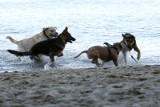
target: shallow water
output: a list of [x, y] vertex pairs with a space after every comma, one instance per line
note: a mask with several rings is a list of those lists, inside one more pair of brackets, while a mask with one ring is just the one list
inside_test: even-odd
[[[79, 1], [75, 0], [70, 1], [66, 0], [14, 0], [5, 0], [0, 2], [0, 51], [0, 71], [11, 71], [16, 70], [20, 71], [37, 70], [43, 69], [43, 66], [50, 60], [46, 57], [44, 57], [44, 62], [35, 63], [31, 61], [28, 57], [24, 57], [22, 61], [18, 59], [14, 56], [6, 52], [7, 49], [17, 49], [17, 46], [6, 39], [6, 36], [11, 36], [17, 40], [19, 40], [30, 37], [40, 32], [43, 27], [52, 26], [56, 26], [58, 29], [59, 34], [67, 25], [72, 36], [76, 38], [76, 41], [71, 44], [67, 44], [67, 45], [64, 51], [64, 57], [56, 58], [54, 69], [73, 68], [86, 68], [95, 67], [86, 56], [85, 54], [81, 56], [77, 59], [72, 58], [82, 51], [94, 45], [99, 45], [103, 46], [104, 42], [114, 43], [115, 42], [120, 42], [122, 38], [121, 34], [125, 32], [129, 32], [136, 36], [138, 46], [141, 51], [141, 58], [138, 64], [128, 55], [128, 65], [132, 66], [141, 64], [144, 65], [148, 64], [152, 65], [155, 64], [159, 64], [160, 60], [160, 42], [159, 44], [160, 35], [159, 28], [160, 30], [160, 25], [159, 21], [160, 17], [160, 8], [158, 4], [160, 4], [160, 0], [143, 0], [139, 1], [131, 0], [121, 0], [117, 1], [109, 0], [83, 0]], [[124, 62], [120, 53], [119, 60], [120, 66], [124, 66]], [[114, 67], [113, 62], [105, 63], [105, 67], [112, 66]], [[133, 56], [136, 58], [136, 52], [132, 51]]]

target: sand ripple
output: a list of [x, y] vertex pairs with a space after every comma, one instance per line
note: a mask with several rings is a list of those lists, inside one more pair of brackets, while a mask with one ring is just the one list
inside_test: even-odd
[[80, 69], [58, 70], [54, 71], [24, 72], [12, 72], [0, 73], [0, 106], [3, 107], [158, 107], [160, 104], [160, 66], [142, 66], [140, 67], [116, 68], [104, 68], [84, 69]]

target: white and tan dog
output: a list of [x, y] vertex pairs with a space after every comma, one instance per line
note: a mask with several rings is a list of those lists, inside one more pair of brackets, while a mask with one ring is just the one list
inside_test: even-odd
[[32, 46], [41, 41], [43, 41], [49, 39], [50, 39], [57, 36], [58, 34], [56, 31], [56, 27], [45, 27], [47, 28], [43, 28], [43, 30], [39, 33], [32, 37], [28, 38], [18, 41], [9, 36], [5, 37], [8, 39], [13, 43], [17, 44], [19, 52], [20, 51], [29, 51], [30, 50]]
[[124, 33], [126, 34], [122, 34], [123, 38], [122, 42], [121, 40], [122, 52], [124, 58], [125, 64], [126, 66], [127, 64], [127, 55], [126, 55], [129, 50], [130, 52], [133, 48], [138, 54], [137, 55], [137, 60], [139, 60], [141, 56], [141, 54], [140, 50], [137, 45], [135, 36], [129, 33]]

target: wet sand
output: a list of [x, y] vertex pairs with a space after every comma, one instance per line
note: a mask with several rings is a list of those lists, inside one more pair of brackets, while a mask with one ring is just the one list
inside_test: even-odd
[[33, 72], [35, 71], [21, 72], [17, 71], [0, 73], [0, 107], [160, 107], [160, 65], [145, 65], [147, 66], [132, 67], [122, 68], [124, 67], [116, 68], [99, 68], [77, 69], [71, 69], [48, 71], [43, 71]]

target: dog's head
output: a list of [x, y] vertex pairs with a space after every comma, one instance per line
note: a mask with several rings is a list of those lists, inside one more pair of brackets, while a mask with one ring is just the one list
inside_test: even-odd
[[43, 28], [44, 35], [48, 37], [49, 38], [57, 37], [58, 33], [56, 31], [57, 28], [55, 27], [45, 27], [47, 28]]
[[117, 42], [113, 44], [113, 47], [117, 50], [118, 54], [122, 49], [122, 45], [119, 43], [121, 42]]
[[60, 36], [62, 40], [66, 43], [68, 42], [73, 43], [71, 42], [77, 40], [73, 37], [71, 35], [68, 31], [68, 27], [66, 27], [63, 31]]
[[122, 34], [124, 44], [129, 48], [130, 51], [132, 49], [134, 44], [135, 44], [136, 40], [135, 41], [135, 36], [129, 33], [124, 33], [126, 34]]

